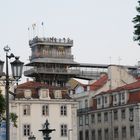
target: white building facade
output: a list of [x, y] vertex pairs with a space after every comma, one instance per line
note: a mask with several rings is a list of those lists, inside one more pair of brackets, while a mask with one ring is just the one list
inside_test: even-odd
[[51, 129], [56, 129], [50, 135], [51, 139], [54, 140], [56, 139], [61, 140], [77, 140], [77, 102], [76, 102], [72, 99], [64, 99], [62, 98], [60, 90], [55, 90], [55, 93], [53, 99], [51, 98], [49, 94], [49, 90], [44, 88], [42, 90], [41, 87], [38, 91], [38, 98], [34, 97], [36, 95], [33, 95], [32, 90], [24, 90], [24, 93], [21, 98], [21, 96], [10, 101], [10, 112], [16, 113], [18, 117], [17, 124], [17, 128], [16, 128], [11, 125], [10, 134], [11, 132], [11, 140], [28, 140], [28, 138], [32, 133], [36, 138], [36, 140], [43, 140], [43, 134], [38, 130], [43, 129], [43, 125], [46, 121], [47, 119], [50, 124], [49, 127]]

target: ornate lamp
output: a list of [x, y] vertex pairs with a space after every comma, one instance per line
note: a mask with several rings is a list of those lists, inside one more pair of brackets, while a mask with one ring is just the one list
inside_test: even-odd
[[15, 57], [15, 61], [11, 62], [12, 76], [15, 77], [13, 78], [17, 80], [21, 78], [22, 74], [22, 71], [24, 63], [19, 60], [19, 57]]

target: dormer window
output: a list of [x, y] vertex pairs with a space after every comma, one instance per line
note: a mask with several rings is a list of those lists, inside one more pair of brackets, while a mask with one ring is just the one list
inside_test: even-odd
[[54, 94], [55, 99], [61, 99], [62, 97], [62, 95], [61, 90], [56, 90], [55, 89]]
[[119, 94], [117, 93], [116, 92], [113, 96], [113, 105], [115, 106], [119, 104]]
[[124, 100], [125, 100], [125, 93], [122, 93], [121, 95], [121, 99]]
[[24, 92], [24, 96], [26, 99], [30, 99], [31, 97], [32, 92], [31, 91], [30, 89], [26, 89]]
[[97, 96], [97, 108], [102, 108], [104, 103], [104, 97], [103, 96], [99, 96], [98, 98]]
[[105, 96], [104, 98], [104, 102], [106, 105], [107, 101], [107, 96]]
[[117, 95], [115, 94], [113, 97], [113, 101], [115, 101], [116, 103], [117, 99]]
[[40, 89], [39, 94], [40, 94], [40, 98], [43, 99], [50, 99], [49, 93], [49, 89]]
[[100, 105], [101, 103], [101, 99], [99, 97], [97, 100], [97, 104]]

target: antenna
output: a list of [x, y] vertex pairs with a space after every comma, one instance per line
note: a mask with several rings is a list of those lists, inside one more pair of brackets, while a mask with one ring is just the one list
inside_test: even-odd
[[120, 56], [119, 55], [118, 61], [118, 65], [120, 65], [120, 61], [122, 60]]
[[112, 57], [110, 55], [109, 60], [110, 65], [111, 63], [111, 61]]

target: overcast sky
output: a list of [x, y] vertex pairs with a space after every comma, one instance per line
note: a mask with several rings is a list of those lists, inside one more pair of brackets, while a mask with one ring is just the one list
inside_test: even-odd
[[133, 26], [132, 19], [137, 13], [135, 9], [137, 5], [137, 0], [0, 0], [0, 47], [0, 59], [4, 59], [5, 55], [3, 49], [4, 46], [8, 44], [15, 55], [19, 55], [24, 62], [27, 64], [30, 53], [30, 48], [28, 44], [29, 37], [28, 28], [31, 28], [32, 24], [36, 23], [38, 32], [39, 35], [43, 35], [42, 27], [41, 26], [41, 22], [44, 22], [44, 33], [46, 37], [69, 37], [74, 40], [74, 45], [72, 51], [75, 57], [75, 61], [83, 63], [83, 62], [97, 64], [108, 64], [112, 63], [126, 65], [136, 65], [140, 58], [140, 46], [138, 46], [136, 42], [133, 41]]

